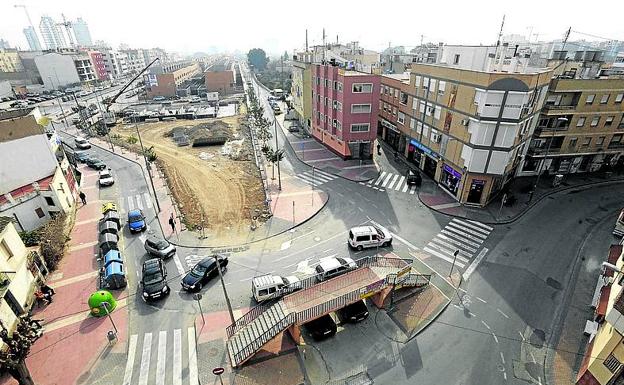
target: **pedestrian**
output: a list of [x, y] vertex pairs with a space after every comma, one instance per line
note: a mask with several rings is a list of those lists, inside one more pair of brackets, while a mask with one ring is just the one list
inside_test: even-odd
[[38, 302], [38, 303], [45, 302], [44, 305], [48, 305], [51, 301], [51, 297], [48, 295], [46, 296], [41, 290], [37, 290], [34, 294]]
[[380, 143], [377, 143], [377, 154], [380, 155], [381, 155], [381, 147]]
[[55, 295], [55, 290], [51, 287], [46, 284], [43, 284], [40, 289], [44, 295], [48, 295], [50, 299], [50, 302], [52, 302], [52, 296]]
[[86, 194], [85, 196], [84, 192], [80, 191], [79, 196], [81, 200], [83, 205], [86, 205], [87, 203], [86, 198]]
[[173, 214], [173, 212], [170, 217], [168, 222], [171, 227], [173, 232], [175, 232], [175, 220]]

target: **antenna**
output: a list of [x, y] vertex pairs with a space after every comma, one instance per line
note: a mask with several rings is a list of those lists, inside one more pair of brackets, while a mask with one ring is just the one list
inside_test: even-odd
[[504, 26], [505, 20], [505, 15], [503, 15], [502, 21], [500, 29], [498, 36], [497, 43], [497, 48], [500, 44], [501, 40]]
[[326, 51], [327, 49], [325, 39], [325, 29], [324, 27], [322, 32], [323, 50], [323, 64], [324, 64], [326, 56]]
[[307, 54], [308, 51], [308, 31], [306, 28], [305, 33], [305, 50]]

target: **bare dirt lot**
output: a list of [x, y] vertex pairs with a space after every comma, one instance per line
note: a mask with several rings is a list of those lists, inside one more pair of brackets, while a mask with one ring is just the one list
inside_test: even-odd
[[[253, 159], [251, 144], [239, 124], [239, 116], [217, 119], [183, 120], [176, 121], [138, 124], [144, 148], [153, 147], [157, 157], [157, 162], [164, 172], [171, 190], [183, 216], [183, 221], [190, 230], [202, 226], [218, 237], [241, 235], [249, 230], [252, 217], [263, 213], [265, 199], [262, 184]], [[114, 128], [112, 134], [119, 134], [124, 141], [131, 136], [136, 136], [134, 125], [122, 125]], [[206, 138], [221, 141], [226, 139], [228, 143], [194, 147], [192, 145], [180, 146], [175, 141], [206, 141]]]

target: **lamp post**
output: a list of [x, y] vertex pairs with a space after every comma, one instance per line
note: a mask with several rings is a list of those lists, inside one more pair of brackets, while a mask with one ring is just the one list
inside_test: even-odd
[[[529, 197], [529, 202], [531, 202], [533, 198], [533, 196], [538, 186], [542, 174], [541, 165], [538, 170], [538, 175], [535, 183]], [[551, 146], [555, 136], [556, 130], [559, 127], [554, 127], [553, 132], [547, 147], [545, 156], [544, 157], [544, 164], [550, 153]], [[559, 117], [558, 119], [557, 117], [557, 122], [561, 122], [564, 123], [569, 121], [569, 119], [565, 117]]]
[[282, 188], [281, 183], [280, 162], [279, 156], [280, 158], [278, 141], [277, 128], [277, 120], [275, 116], [274, 119], [274, 123], [275, 143], [277, 160], [278, 180], [278, 188], [280, 192]]

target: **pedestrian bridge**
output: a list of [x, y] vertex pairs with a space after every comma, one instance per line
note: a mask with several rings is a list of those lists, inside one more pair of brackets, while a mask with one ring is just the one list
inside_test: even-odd
[[381, 308], [386, 297], [395, 288], [424, 286], [429, 283], [430, 275], [415, 274], [411, 271], [412, 260], [394, 257], [389, 254], [385, 255], [366, 257], [356, 261], [358, 268], [341, 276], [319, 283], [314, 275], [301, 281], [303, 289], [276, 300], [266, 301], [255, 307], [227, 328], [228, 340], [226, 344], [232, 367], [240, 366], [249, 359], [267, 343], [287, 329], [296, 341], [300, 341], [300, 329], [301, 325], [367, 297], [371, 297], [376, 306]]

